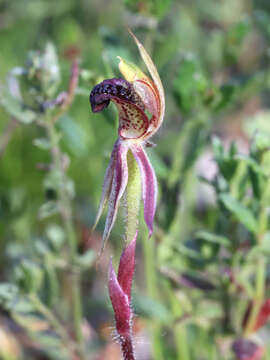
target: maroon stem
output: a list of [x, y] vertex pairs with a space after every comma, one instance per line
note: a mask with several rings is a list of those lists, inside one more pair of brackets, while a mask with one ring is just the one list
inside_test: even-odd
[[127, 337], [120, 336], [121, 350], [122, 350], [123, 358], [125, 360], [135, 360], [134, 349], [133, 347], [132, 336], [130, 335]]

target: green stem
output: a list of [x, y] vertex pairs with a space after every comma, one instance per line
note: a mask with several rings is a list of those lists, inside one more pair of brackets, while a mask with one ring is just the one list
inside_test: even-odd
[[[148, 237], [148, 232], [144, 231], [144, 233], [142, 237], [143, 241], [144, 264], [144, 268], [146, 280], [147, 292], [152, 299], [158, 299], [158, 294], [156, 273], [155, 264], [155, 254], [154, 239], [153, 235], [149, 240]], [[162, 347], [163, 342], [161, 333], [162, 327], [159, 321], [153, 321], [152, 324], [153, 353], [154, 360], [162, 360], [164, 359]]]
[[36, 310], [47, 320], [50, 325], [57, 333], [62, 339], [67, 347], [70, 347], [74, 352], [75, 348], [73, 343], [72, 345], [72, 341], [69, 335], [66, 331], [66, 330], [63, 326], [57, 319], [55, 315], [50, 310], [50, 309], [45, 306], [40, 300], [36, 294], [33, 293], [29, 295], [29, 299], [30, 301], [33, 305]]
[[[175, 323], [173, 327], [173, 331], [176, 348], [177, 354], [177, 360], [188, 360], [190, 359], [186, 333], [185, 324], [179, 324]], [[183, 313], [179, 299], [175, 296], [174, 291], [170, 288], [171, 305], [174, 318], [175, 319], [180, 318], [183, 314]]]
[[77, 254], [77, 240], [72, 218], [72, 206], [69, 194], [66, 189], [67, 180], [62, 163], [58, 140], [58, 136], [53, 122], [48, 119], [46, 120], [48, 136], [51, 144], [51, 150], [53, 165], [53, 169], [57, 174], [59, 178], [58, 189], [58, 200], [60, 208], [60, 213], [62, 218], [63, 224], [69, 247], [69, 251], [70, 263], [72, 268], [71, 277], [71, 281], [72, 311], [74, 328], [76, 340], [81, 350], [80, 353], [81, 359], [85, 359], [86, 357], [83, 350], [83, 337], [81, 324], [82, 322], [82, 312], [80, 288], [80, 274], [78, 271], [74, 271]]
[[[182, 201], [178, 203], [176, 211], [169, 230], [164, 238], [162, 243], [159, 247], [158, 260], [161, 264], [170, 260], [176, 244], [182, 245], [184, 243], [180, 240], [185, 239], [190, 227], [191, 210], [193, 207], [194, 199], [194, 195], [192, 191], [194, 187], [194, 174], [193, 169], [188, 169], [182, 176]], [[172, 326], [177, 356], [177, 360], [190, 360], [190, 350], [188, 346], [185, 323], [174, 323]], [[175, 320], [179, 318], [183, 315], [183, 310], [179, 300], [175, 295], [175, 291], [169, 283], [166, 286], [166, 291], [170, 299], [171, 311]]]
[[[262, 304], [264, 300], [265, 294], [266, 270], [266, 263], [263, 253], [258, 259], [256, 275], [255, 286], [255, 295], [252, 306], [251, 311], [247, 325], [245, 329], [245, 334], [249, 334], [254, 328], [255, 323]], [[264, 193], [263, 194], [261, 202], [261, 208], [258, 219], [258, 230], [256, 236], [257, 245], [260, 246], [268, 229], [268, 209], [270, 198], [270, 181], [267, 181]]]
[[146, 284], [148, 293], [151, 297], [156, 298], [158, 297], [158, 292], [156, 284], [157, 280], [156, 278], [155, 259], [154, 237], [152, 236], [149, 240], [148, 237], [148, 233], [144, 233], [143, 239], [144, 261], [145, 272], [146, 280]]
[[48, 280], [48, 289], [49, 287], [48, 294], [48, 306], [52, 308], [54, 308], [56, 304], [59, 297], [59, 284], [54, 263], [53, 265], [49, 256], [48, 255], [45, 259], [45, 267], [47, 272]]
[[252, 303], [251, 312], [244, 332], [246, 336], [247, 335], [254, 331], [253, 330], [256, 322], [257, 316], [259, 312], [264, 299], [265, 277], [266, 276], [265, 269], [265, 259], [258, 259], [257, 269], [256, 274], [256, 280], [255, 296]]

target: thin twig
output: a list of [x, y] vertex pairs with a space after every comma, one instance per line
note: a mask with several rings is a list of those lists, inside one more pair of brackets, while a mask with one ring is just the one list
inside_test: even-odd
[[[64, 114], [67, 111], [73, 100], [78, 81], [79, 67], [77, 60], [72, 65], [70, 80], [67, 95], [63, 103], [59, 112], [54, 117], [50, 118], [49, 114], [46, 123], [46, 127], [49, 140], [51, 144], [52, 168], [56, 170], [59, 174], [58, 199], [60, 207], [60, 211], [69, 247], [69, 262], [72, 268], [76, 262], [78, 243], [72, 217], [72, 207], [71, 200], [66, 188], [67, 180], [65, 169], [62, 162], [62, 154], [59, 145], [59, 140], [55, 124], [58, 118]], [[72, 298], [72, 311], [75, 336], [79, 349], [80, 359], [82, 360], [86, 358], [83, 348], [83, 337], [81, 324], [82, 322], [81, 294], [80, 293], [80, 271], [73, 271], [71, 274], [71, 286], [70, 286]]]
[[72, 103], [75, 95], [75, 91], [77, 87], [78, 83], [79, 73], [79, 65], [78, 60], [74, 60], [71, 67], [71, 73], [69, 83], [68, 90], [60, 108], [60, 109], [54, 117], [53, 116], [52, 122], [54, 123], [65, 113]]
[[3, 133], [0, 138], [0, 157], [3, 156], [4, 153], [8, 144], [12, 137], [18, 125], [18, 122], [13, 118], [11, 118], [11, 119], [7, 126], [4, 130]]
[[50, 309], [45, 306], [40, 300], [36, 294], [31, 294], [30, 296], [29, 294], [29, 299], [34, 306], [37, 311], [47, 320], [50, 325], [58, 334], [61, 338], [65, 341], [66, 345], [70, 345], [71, 339], [71, 338], [68, 334], [64, 326], [60, 323], [55, 315], [50, 310]]

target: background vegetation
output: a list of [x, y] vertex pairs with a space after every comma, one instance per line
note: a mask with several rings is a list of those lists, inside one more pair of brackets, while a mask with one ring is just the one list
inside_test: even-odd
[[[146, 228], [139, 241], [133, 300], [135, 316], [136, 351], [138, 359], [219, 360], [245, 360], [268, 359], [270, 355], [268, 318], [270, 237], [269, 228], [270, 185], [269, 181], [270, 111], [269, 93], [270, 85], [270, 5], [268, 0], [127, 0], [123, 1], [89, 0], [0, 0], [0, 243], [0, 358], [5, 360], [20, 359], [120, 359], [119, 346], [112, 341], [113, 317], [106, 288], [108, 261], [111, 252], [117, 260], [122, 247], [120, 236], [123, 220], [119, 219], [97, 270], [94, 265], [100, 244], [104, 220], [94, 234], [90, 233], [98, 205], [105, 170], [117, 132], [117, 117], [112, 105], [102, 114], [92, 115], [88, 98], [93, 86], [104, 78], [119, 77], [116, 55], [140, 63], [137, 51], [126, 29], [127, 24], [150, 52], [160, 73], [166, 93], [166, 114], [163, 127], [153, 139], [157, 146], [148, 150], [159, 181], [159, 200], [153, 238], [148, 242]], [[78, 57], [80, 69], [78, 86], [69, 79], [71, 66]], [[69, 89], [67, 101], [57, 95]], [[79, 254], [71, 249], [79, 244]], [[77, 295], [82, 299], [82, 315], [79, 302]]]

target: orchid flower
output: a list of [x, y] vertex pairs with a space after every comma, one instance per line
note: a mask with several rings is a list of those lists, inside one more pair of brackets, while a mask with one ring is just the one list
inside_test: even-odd
[[105, 225], [102, 248], [109, 236], [116, 218], [120, 200], [125, 192], [128, 183], [129, 175], [127, 158], [130, 151], [139, 167], [140, 173], [142, 192], [142, 197], [144, 205], [144, 218], [149, 230], [149, 236], [151, 236], [153, 229], [153, 222], [156, 208], [157, 196], [157, 182], [154, 170], [145, 151], [145, 146], [151, 146], [148, 140], [161, 126], [164, 117], [165, 105], [164, 90], [158, 73], [149, 55], [133, 33], [131, 33], [136, 43], [142, 58], [152, 78], [147, 77], [136, 65], [127, 62], [120, 58], [119, 69], [125, 79], [118, 78], [106, 79], [94, 87], [90, 95], [90, 101], [93, 112], [99, 112], [108, 106], [111, 101], [115, 104], [119, 113], [119, 119], [118, 138], [115, 143], [107, 170], [105, 176], [102, 196], [97, 214], [95, 225], [96, 225], [102, 213], [104, 206], [108, 201], [108, 212]]
[[134, 271], [135, 263], [135, 255], [137, 232], [134, 238], [126, 248], [121, 255], [117, 277], [116, 275], [111, 262], [110, 262], [108, 278], [109, 277], [108, 285], [110, 298], [115, 315], [115, 321], [116, 329], [120, 342], [124, 360], [131, 360], [135, 359], [132, 338], [132, 310], [130, 305], [131, 299], [131, 290]]

